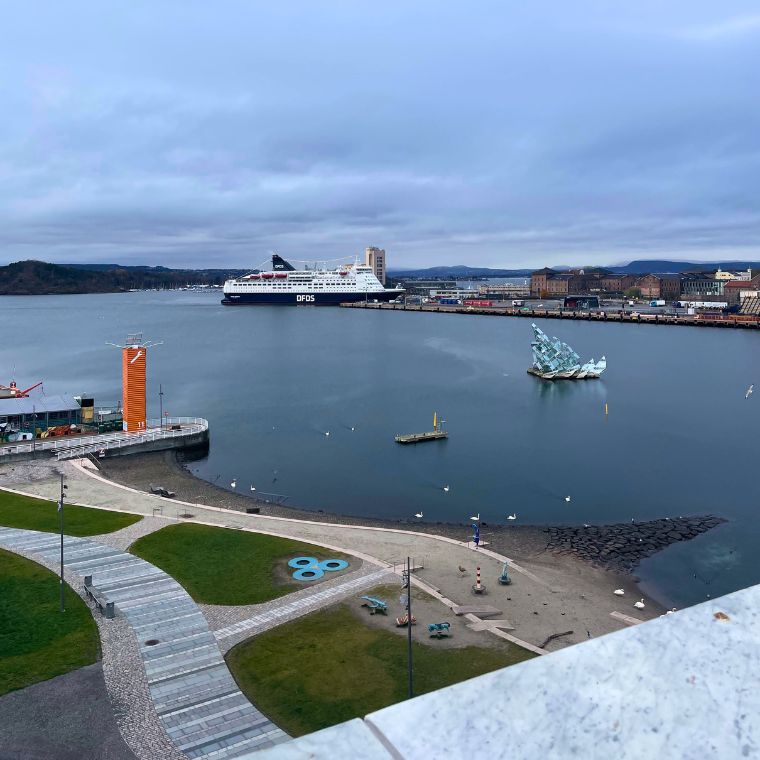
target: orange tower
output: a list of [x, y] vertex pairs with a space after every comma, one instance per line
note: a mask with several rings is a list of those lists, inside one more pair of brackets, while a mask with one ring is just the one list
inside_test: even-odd
[[146, 364], [147, 346], [142, 338], [142, 334], [134, 334], [127, 337], [126, 345], [122, 347], [123, 396], [122, 397], [123, 427], [124, 431], [140, 431], [146, 429]]

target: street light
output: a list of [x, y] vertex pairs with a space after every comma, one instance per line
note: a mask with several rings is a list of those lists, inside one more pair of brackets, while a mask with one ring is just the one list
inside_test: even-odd
[[64, 595], [64, 513], [63, 508], [65, 496], [65, 490], [67, 490], [67, 485], [64, 484], [64, 477], [62, 473], [60, 476], [60, 494], [58, 503], [58, 507], [60, 530], [60, 609], [61, 613], [65, 612]]
[[163, 430], [163, 395], [162, 386], [160, 383], [159, 390], [160, 412], [160, 429]]

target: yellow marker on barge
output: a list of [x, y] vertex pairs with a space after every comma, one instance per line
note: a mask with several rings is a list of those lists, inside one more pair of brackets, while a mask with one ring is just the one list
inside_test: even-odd
[[394, 437], [396, 442], [402, 444], [408, 444], [421, 442], [431, 440], [448, 439], [448, 431], [443, 429], [444, 420], [437, 422], [437, 413], [434, 413], [433, 422], [433, 430], [427, 432], [397, 435]]

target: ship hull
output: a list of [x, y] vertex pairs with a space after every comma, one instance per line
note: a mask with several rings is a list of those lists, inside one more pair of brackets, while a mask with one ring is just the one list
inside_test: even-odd
[[261, 305], [332, 306], [348, 302], [388, 302], [403, 294], [402, 290], [388, 290], [375, 292], [333, 292], [311, 293], [285, 292], [238, 293], [225, 293], [221, 303], [225, 305]]

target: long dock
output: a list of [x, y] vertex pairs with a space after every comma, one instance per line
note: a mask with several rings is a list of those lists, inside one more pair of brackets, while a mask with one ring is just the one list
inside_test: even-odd
[[501, 307], [476, 307], [461, 305], [449, 305], [431, 304], [415, 305], [355, 302], [357, 303], [341, 303], [340, 307], [351, 308], [416, 312], [428, 312], [493, 316], [520, 317], [533, 319], [542, 318], [656, 325], [667, 325], [760, 330], [760, 316], [751, 315], [677, 315], [653, 313], [643, 313], [633, 314], [629, 312], [609, 311], [581, 311], [562, 309], [540, 309]]
[[395, 442], [402, 444], [411, 444], [431, 440], [445, 439], [448, 438], [448, 432], [443, 430], [428, 431], [430, 432], [415, 433], [395, 436]]

